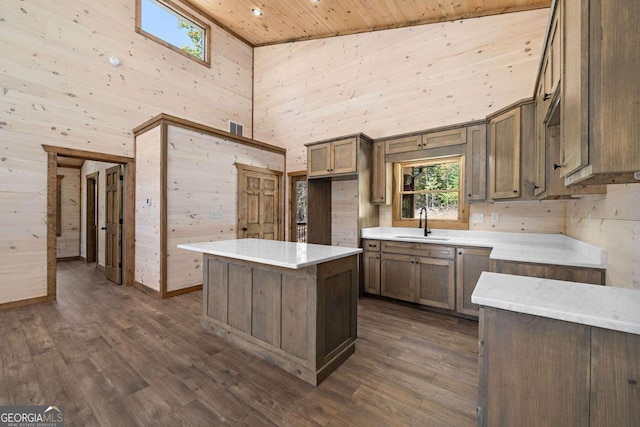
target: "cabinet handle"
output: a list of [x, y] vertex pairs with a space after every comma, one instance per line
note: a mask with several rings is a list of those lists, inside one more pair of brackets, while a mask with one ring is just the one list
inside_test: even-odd
[[374, 248], [377, 246], [374, 244], [368, 244], [368, 247]]
[[518, 193], [518, 190], [514, 189], [513, 192], [514, 193]]
[[539, 186], [535, 185], [533, 187], [534, 191], [535, 189], [539, 189]]
[[553, 168], [555, 170], [556, 170], [562, 167], [562, 165], [559, 165], [554, 163]]
[[471, 197], [472, 195], [470, 192], [467, 196], [467, 197]]
[[458, 255], [463, 255], [463, 253], [462, 252], [458, 252]]
[[551, 95], [552, 94], [546, 93], [543, 96], [543, 101], [546, 101], [550, 99]]

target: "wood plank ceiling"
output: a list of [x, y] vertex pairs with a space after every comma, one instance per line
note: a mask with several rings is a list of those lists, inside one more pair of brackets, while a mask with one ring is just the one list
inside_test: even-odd
[[[318, 0], [186, 0], [192, 5], [221, 25], [254, 46], [258, 46], [325, 37], [454, 20], [549, 7], [552, 0]], [[259, 17], [253, 16], [253, 8], [259, 8], [264, 14]]]

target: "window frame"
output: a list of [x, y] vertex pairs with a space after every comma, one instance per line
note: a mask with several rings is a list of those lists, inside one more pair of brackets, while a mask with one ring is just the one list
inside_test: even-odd
[[392, 226], [397, 227], [417, 227], [419, 223], [419, 219], [402, 219], [402, 204], [401, 200], [402, 190], [402, 169], [405, 167], [418, 166], [426, 166], [443, 163], [449, 163], [458, 162], [460, 170], [459, 178], [460, 182], [458, 190], [459, 195], [458, 216], [458, 220], [428, 219], [429, 228], [440, 229], [458, 229], [467, 230], [469, 227], [469, 207], [465, 197], [464, 187], [465, 183], [465, 155], [452, 155], [454, 156], [435, 157], [395, 162], [393, 164], [393, 180], [392, 209], [393, 215], [392, 222]]
[[169, 0], [152, 0], [161, 4], [186, 20], [191, 21], [195, 24], [203, 28], [205, 33], [204, 38], [204, 61], [184, 51], [180, 48], [142, 29], [142, 0], [136, 0], [135, 31], [143, 36], [160, 44], [196, 62], [209, 68], [211, 67], [211, 26], [203, 21], [192, 13], [175, 3]]

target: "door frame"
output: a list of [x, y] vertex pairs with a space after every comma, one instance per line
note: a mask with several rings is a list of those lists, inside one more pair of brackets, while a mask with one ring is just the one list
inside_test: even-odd
[[43, 148], [47, 154], [47, 286], [47, 300], [56, 300], [57, 284], [56, 240], [57, 218], [56, 206], [57, 198], [57, 159], [58, 155], [66, 157], [119, 164], [123, 165], [124, 182], [123, 187], [123, 219], [122, 246], [123, 254], [122, 279], [123, 285], [132, 286], [134, 281], [135, 257], [135, 162], [134, 158], [109, 154], [73, 149], [42, 144]]
[[[85, 176], [86, 182], [85, 190], [86, 206], [85, 205], [86, 213], [85, 224], [86, 236], [85, 245], [86, 263], [98, 263], [98, 217], [99, 201], [97, 196], [99, 193], [99, 172], [93, 172]], [[89, 190], [90, 184], [93, 188], [93, 197], [91, 201], [89, 198]], [[90, 225], [92, 225], [93, 229], [93, 233], [89, 233]], [[90, 247], [93, 257], [89, 258]]]
[[289, 241], [293, 242], [297, 242], [297, 206], [296, 202], [297, 188], [297, 183], [300, 181], [308, 181], [307, 172], [305, 169], [300, 171], [286, 173], [289, 179], [288, 194], [288, 203]]
[[237, 184], [238, 188], [237, 191], [238, 197], [236, 209], [237, 218], [236, 219], [236, 227], [237, 225], [236, 235], [239, 235], [240, 230], [239, 227], [240, 211], [241, 189], [239, 184], [242, 171], [251, 171], [266, 174], [278, 176], [278, 215], [277, 213], [278, 227], [277, 240], [284, 240], [285, 229], [284, 224], [284, 220], [285, 204], [283, 190], [284, 192], [284, 184], [283, 179], [284, 173], [281, 171], [259, 167], [239, 163], [235, 163], [238, 173]]

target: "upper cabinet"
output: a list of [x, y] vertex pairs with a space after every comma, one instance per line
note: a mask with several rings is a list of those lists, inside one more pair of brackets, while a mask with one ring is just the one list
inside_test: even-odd
[[577, 1], [560, 1], [562, 41], [561, 122], [560, 129], [561, 153], [561, 172], [566, 184], [601, 184], [635, 182], [632, 172], [640, 170], [640, 129], [635, 122], [640, 114], [640, 87], [637, 76], [640, 65], [640, 32], [637, 27], [640, 16], [640, 2], [626, 2], [624, 8], [617, 2], [605, 0]]
[[387, 163], [386, 161], [385, 142], [375, 142], [373, 146], [372, 186], [372, 202], [376, 204], [387, 204], [391, 203], [392, 191], [391, 185], [392, 181], [392, 163]]
[[386, 148], [386, 154], [397, 154], [444, 147], [465, 144], [467, 140], [467, 133], [464, 125], [459, 127], [449, 128], [442, 130], [436, 130], [426, 133], [395, 138], [385, 140]]
[[527, 160], [533, 158], [535, 149], [534, 140], [534, 107], [531, 101], [523, 101], [505, 109], [489, 118], [489, 138], [490, 142], [489, 161], [489, 193], [492, 200], [512, 199], [525, 200], [533, 199], [534, 193], [534, 173], [532, 161]]
[[486, 198], [487, 157], [486, 130], [486, 124], [473, 125], [466, 128], [466, 137], [467, 141], [466, 150], [465, 177], [465, 185], [466, 199], [468, 202], [475, 201], [484, 201]]
[[308, 144], [307, 159], [308, 170], [307, 174], [309, 178], [323, 177], [342, 174], [357, 173], [357, 136], [333, 141], [313, 144]]

